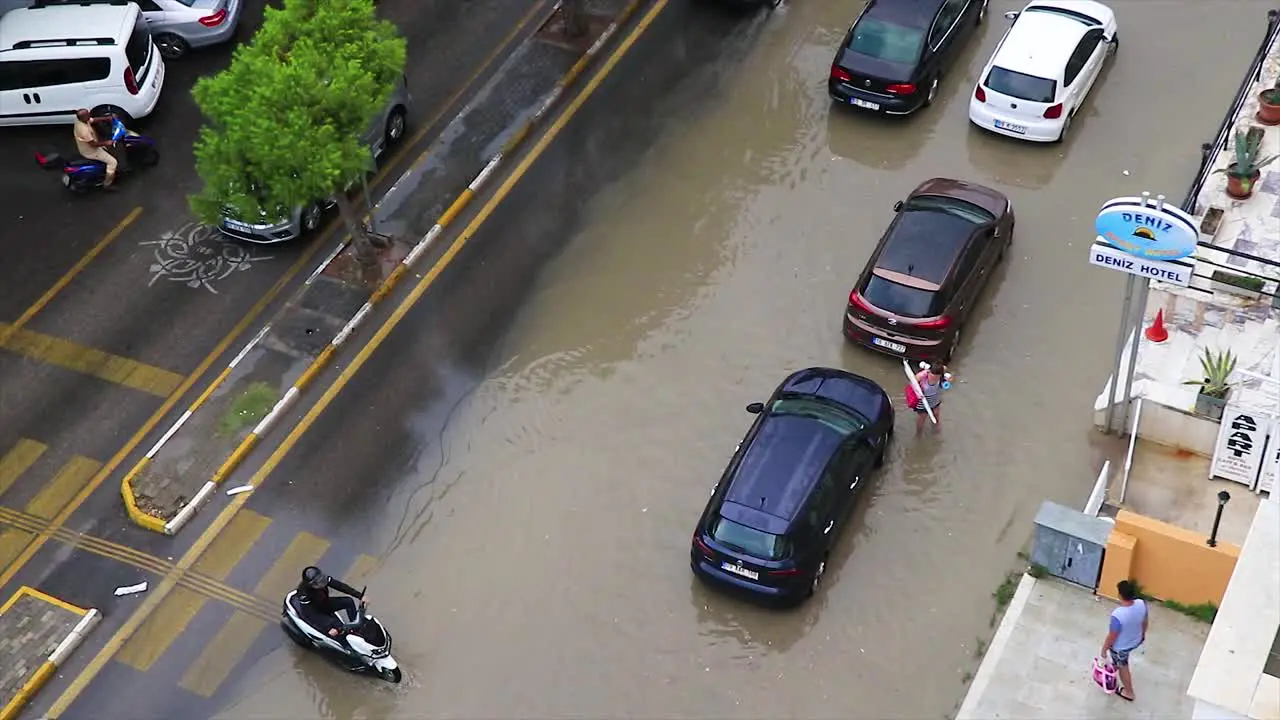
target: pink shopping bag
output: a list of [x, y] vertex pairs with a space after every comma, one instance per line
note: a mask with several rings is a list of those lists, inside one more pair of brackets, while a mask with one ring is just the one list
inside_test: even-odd
[[1108, 694], [1115, 694], [1118, 690], [1118, 681], [1117, 672], [1115, 666], [1099, 657], [1095, 657], [1093, 661], [1092, 670], [1092, 676], [1094, 681], [1102, 690]]

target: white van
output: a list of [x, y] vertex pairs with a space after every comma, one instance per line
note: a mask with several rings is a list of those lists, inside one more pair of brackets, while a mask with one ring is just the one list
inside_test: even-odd
[[77, 108], [116, 113], [126, 122], [152, 113], [162, 90], [166, 66], [152, 42], [148, 26], [137, 5], [123, 0], [117, 3], [84, 5], [46, 5], [38, 2], [30, 7], [11, 10], [0, 17], [0, 126], [72, 123]]

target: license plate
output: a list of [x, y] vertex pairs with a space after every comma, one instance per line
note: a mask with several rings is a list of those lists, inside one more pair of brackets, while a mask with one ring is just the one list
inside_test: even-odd
[[244, 232], [251, 232], [250, 226], [244, 223], [228, 220], [224, 220], [223, 225], [229, 229]]
[[851, 98], [850, 101], [854, 106], [876, 111], [880, 110], [880, 104], [863, 100], [859, 98]]
[[872, 342], [873, 345], [891, 350], [900, 353], [904, 353], [906, 349], [905, 345], [886, 340], [881, 338], [873, 337]]
[[1002, 129], [1019, 134], [1024, 134], [1028, 131], [1025, 126], [1014, 124], [996, 119], [994, 123], [995, 128]]
[[722, 569], [730, 573], [753, 580], [759, 580], [759, 573], [736, 564], [726, 562], [722, 564]]

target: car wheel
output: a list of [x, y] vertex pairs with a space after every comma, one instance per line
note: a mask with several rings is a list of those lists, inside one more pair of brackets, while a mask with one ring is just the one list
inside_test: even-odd
[[885, 452], [883, 447], [878, 454], [875, 460], [874, 467], [879, 468], [884, 466], [885, 460]]
[[925, 106], [931, 106], [937, 97], [939, 86], [939, 79], [936, 75], [930, 82], [929, 90], [924, 103]]
[[303, 233], [311, 233], [319, 229], [323, 208], [318, 202], [305, 208], [302, 213], [300, 221]]
[[984, 0], [979, 10], [977, 17], [976, 24], [981, 25], [985, 21], [988, 9], [989, 0]]
[[134, 122], [134, 118], [128, 113], [120, 107], [112, 105], [100, 105], [91, 109], [91, 114], [95, 116], [110, 114], [114, 115], [119, 118], [121, 122], [128, 126]]
[[187, 54], [189, 46], [185, 40], [179, 36], [171, 33], [161, 33], [153, 36], [153, 42], [163, 58], [166, 60], [176, 60], [181, 58]]
[[1067, 136], [1072, 123], [1073, 113], [1069, 113], [1065, 119], [1061, 130], [1056, 142], [1063, 142]]
[[957, 352], [960, 345], [962, 333], [961, 328], [957, 328], [947, 349], [943, 362], [945, 364], [951, 363]]
[[1117, 33], [1112, 38], [1108, 44], [1106, 55], [1108, 58], [1112, 58], [1117, 54], [1119, 46], [1119, 38]]
[[386, 146], [391, 147], [397, 144], [403, 139], [407, 125], [405, 109], [397, 107], [390, 114], [386, 122], [385, 135]]
[[826, 558], [825, 556], [819, 563], [812, 579], [807, 593], [811, 596], [816, 594], [820, 586], [822, 578], [825, 572]]

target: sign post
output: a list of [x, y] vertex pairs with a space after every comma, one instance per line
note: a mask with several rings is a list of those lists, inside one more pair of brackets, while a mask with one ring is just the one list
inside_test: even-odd
[[[1104, 432], [1110, 434], [1115, 426], [1115, 408], [1118, 401], [1126, 404], [1118, 427], [1123, 430], [1128, 418], [1128, 404], [1142, 323], [1150, 283], [1138, 284], [1138, 278], [1155, 279], [1189, 287], [1194, 269], [1194, 261], [1184, 261], [1194, 254], [1199, 236], [1194, 219], [1185, 211], [1165, 204], [1165, 196], [1159, 194], [1153, 204], [1147, 191], [1140, 197], [1121, 197], [1109, 201], [1102, 206], [1095, 221], [1096, 239], [1090, 249], [1090, 264], [1124, 272], [1128, 275], [1109, 391]], [[1129, 363], [1122, 393], [1120, 376], [1126, 345], [1129, 349]]]

